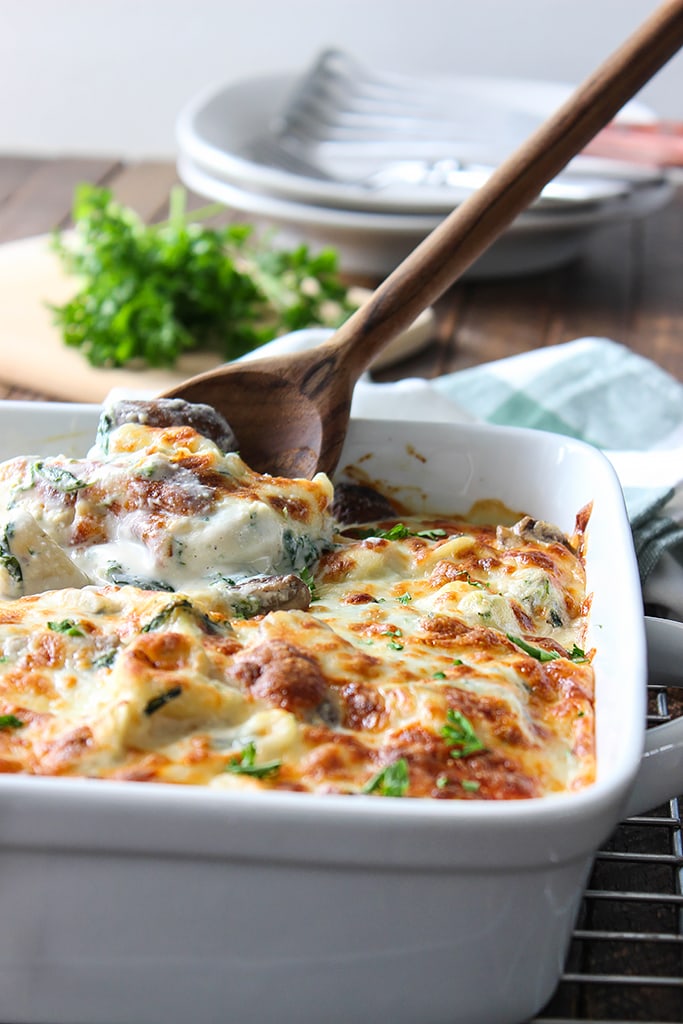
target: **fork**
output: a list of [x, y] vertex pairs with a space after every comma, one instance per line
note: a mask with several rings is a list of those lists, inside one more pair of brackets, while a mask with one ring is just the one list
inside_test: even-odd
[[[402, 155], [395, 158], [386, 153], [383, 161], [375, 148], [368, 163], [350, 159], [349, 151], [333, 153], [328, 150], [303, 148], [289, 137], [261, 136], [251, 141], [245, 153], [252, 160], [291, 174], [336, 185], [351, 186], [367, 193], [385, 193], [398, 189], [399, 200], [404, 200], [406, 188], [414, 194], [415, 188], [423, 192], [422, 203], [427, 201], [426, 192], [432, 207], [439, 208], [462, 200], [487, 181], [495, 169], [495, 165], [464, 161], [454, 157], [408, 158]], [[638, 184], [651, 186], [665, 182], [660, 172], [649, 172], [630, 182], [625, 177], [600, 175], [570, 170], [559, 175], [545, 186], [531, 205], [532, 210], [560, 209], [567, 207], [587, 206], [627, 198]]]
[[322, 52], [308, 72], [300, 79], [282, 110], [273, 121], [272, 131], [275, 136], [305, 146], [334, 142], [348, 144], [396, 144], [404, 147], [411, 142], [433, 147], [447, 143], [456, 144], [469, 156], [479, 160], [485, 159], [481, 147], [486, 146], [490, 158], [496, 163], [505, 150], [528, 135], [540, 122], [540, 118], [515, 108], [474, 95], [466, 87], [450, 79], [426, 80], [401, 74], [370, 71], [349, 54], [337, 49], [329, 49]]
[[[448, 189], [453, 201], [480, 186], [509, 151], [539, 125], [541, 117], [512, 106], [498, 90], [491, 100], [452, 77], [431, 78], [371, 70], [345, 51], [332, 48], [324, 50], [297, 83], [279, 113], [273, 119], [266, 134], [249, 141], [246, 155], [258, 162], [295, 174], [373, 191], [399, 186]], [[626, 167], [597, 169], [594, 160], [583, 166], [574, 163], [545, 187], [533, 207], [602, 202], [627, 195], [634, 188], [663, 184], [664, 177], [658, 169], [631, 171]]]

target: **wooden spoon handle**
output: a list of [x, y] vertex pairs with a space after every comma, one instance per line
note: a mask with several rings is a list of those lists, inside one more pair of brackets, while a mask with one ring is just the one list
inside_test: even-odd
[[671, 0], [662, 4], [600, 67], [576, 89], [568, 100], [496, 169], [487, 182], [461, 204], [400, 264], [322, 348], [334, 348], [334, 362], [344, 364], [345, 371], [355, 380], [384, 346], [442, 294], [536, 196], [624, 105], [683, 45], [683, 0]]

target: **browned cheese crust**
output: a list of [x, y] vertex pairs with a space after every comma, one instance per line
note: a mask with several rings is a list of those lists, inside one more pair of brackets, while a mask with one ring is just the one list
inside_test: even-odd
[[[585, 652], [588, 609], [582, 550], [589, 511], [581, 510], [573, 537], [527, 517], [514, 526], [479, 525], [451, 516], [389, 518], [376, 524], [318, 531], [315, 561], [260, 576], [240, 579], [218, 589], [205, 577], [195, 587], [154, 589], [89, 577], [93, 550], [108, 539], [107, 516], [133, 515], [145, 553], [161, 551], [159, 573], [188, 516], [204, 523], [233, 501], [263, 501], [288, 526], [330, 516], [324, 484], [318, 490], [237, 470], [189, 428], [126, 425], [113, 458], [183, 448], [170, 473], [134, 471], [127, 462], [103, 476], [92, 469], [94, 456], [69, 470], [85, 486], [61, 493], [48, 473], [22, 492], [36, 499], [25, 507], [48, 534], [52, 520], [38, 510], [63, 508], [69, 530], [50, 536], [85, 579], [0, 601], [0, 771], [234, 788], [450, 799], [522, 799], [578, 790], [595, 778], [592, 652]], [[8, 492], [17, 495], [28, 470], [17, 464], [3, 472]], [[7, 574], [17, 583], [9, 534], [1, 554]]]

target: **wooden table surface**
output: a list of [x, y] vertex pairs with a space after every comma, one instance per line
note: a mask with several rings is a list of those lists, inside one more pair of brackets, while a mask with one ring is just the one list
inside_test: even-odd
[[[438, 325], [434, 342], [420, 355], [381, 375], [381, 380], [409, 374], [426, 377], [586, 335], [610, 337], [651, 358], [683, 381], [683, 186], [673, 203], [645, 220], [601, 228], [590, 239], [580, 260], [565, 268], [512, 281], [464, 282], [455, 285], [437, 305]], [[120, 200], [131, 205], [146, 220], [165, 216], [170, 188], [177, 182], [175, 167], [169, 163], [127, 164], [110, 159], [39, 159], [0, 156], [0, 243], [68, 226], [74, 186], [83, 180], [108, 185]], [[3, 378], [0, 363], [0, 397], [27, 397], [25, 392], [18, 393]]]
[[[610, 337], [649, 357], [683, 382], [683, 186], [669, 206], [640, 222], [604, 226], [589, 239], [579, 260], [565, 268], [512, 281], [457, 283], [437, 305], [437, 327], [433, 343], [417, 356], [378, 375], [383, 381], [406, 375], [430, 376], [587, 335]], [[683, 927], [681, 798], [649, 817], [622, 824], [598, 856], [564, 978], [556, 995], [538, 1021], [683, 1021]], [[9, 156], [0, 159], [0, 243], [68, 226], [74, 186], [83, 180], [108, 185], [117, 197], [148, 220], [163, 218], [176, 174], [172, 163], [127, 163], [106, 159], [39, 159]], [[3, 379], [0, 360], [0, 399], [54, 397], [24, 390]], [[656, 695], [657, 709], [661, 713], [661, 695]]]

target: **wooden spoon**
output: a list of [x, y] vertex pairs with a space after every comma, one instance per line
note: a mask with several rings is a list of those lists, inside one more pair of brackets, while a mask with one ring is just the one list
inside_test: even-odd
[[223, 413], [237, 435], [241, 456], [255, 470], [282, 476], [311, 476], [317, 471], [332, 472], [336, 466], [347, 431], [353, 386], [374, 357], [399, 333], [442, 294], [536, 196], [683, 44], [683, 0], [670, 0], [662, 5], [580, 86], [564, 104], [497, 168], [488, 181], [457, 208], [406, 258], [328, 341], [299, 353], [228, 364], [190, 379], [164, 395], [209, 404]]

